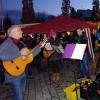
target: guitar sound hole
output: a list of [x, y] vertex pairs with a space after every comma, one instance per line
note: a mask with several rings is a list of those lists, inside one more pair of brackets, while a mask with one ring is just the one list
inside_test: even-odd
[[14, 63], [14, 65], [18, 71], [19, 69], [19, 68], [16, 63], [12, 60], [13, 61], [11, 61], [13, 65]]
[[16, 69], [19, 70], [19, 67], [16, 66]]

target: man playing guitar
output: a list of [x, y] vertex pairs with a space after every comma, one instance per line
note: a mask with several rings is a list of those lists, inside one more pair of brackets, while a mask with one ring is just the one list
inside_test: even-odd
[[5, 72], [5, 82], [10, 84], [11, 88], [13, 92], [13, 100], [24, 100], [24, 95], [25, 91], [26, 81], [25, 69], [27, 64], [31, 62], [36, 55], [40, 53], [42, 46], [43, 48], [46, 42], [46, 40], [43, 41], [38, 44], [34, 49], [30, 51], [26, 46], [21, 40], [22, 36], [22, 32], [23, 33], [20, 27], [18, 26], [11, 26], [8, 30], [7, 35], [8, 33], [8, 38], [1, 44], [0, 49], [0, 58], [3, 62], [4, 67], [5, 71], [4, 74]]

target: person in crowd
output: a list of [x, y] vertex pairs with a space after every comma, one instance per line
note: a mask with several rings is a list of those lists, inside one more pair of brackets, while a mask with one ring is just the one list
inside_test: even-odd
[[98, 54], [99, 58], [98, 56], [97, 65], [97, 69], [100, 69], [100, 28], [98, 32], [96, 35], [96, 47]]
[[62, 33], [59, 35], [62, 35], [58, 38], [60, 38], [61, 43], [63, 46], [64, 49], [68, 40], [67, 37], [67, 33]]
[[[36, 56], [33, 62], [33, 64], [36, 70], [39, 72], [43, 71], [42, 67], [42, 63], [43, 55], [42, 53], [43, 49], [42, 47], [40, 54], [39, 52], [39, 55]], [[36, 34], [34, 37], [34, 39], [32, 43], [34, 45], [38, 44], [39, 42], [43, 40], [43, 38], [41, 34]]]
[[56, 35], [52, 35], [54, 36], [51, 36], [49, 42], [50, 40], [50, 44], [53, 49], [52, 51], [54, 51], [51, 55], [49, 59], [49, 61], [50, 65], [49, 63], [50, 67], [52, 67], [53, 75], [52, 76], [52, 80], [54, 80], [55, 81], [60, 79], [60, 66], [64, 66], [62, 64], [62, 59], [63, 61], [62, 56], [63, 51], [64, 53], [63, 48], [58, 37]]
[[[19, 63], [21, 64], [19, 66], [17, 62], [18, 61], [14, 60], [20, 57], [22, 58], [19, 60], [23, 60], [22, 61], [26, 60], [29, 55], [30, 51], [25, 44], [21, 41], [23, 31], [22, 33], [22, 31], [20, 27], [18, 26], [11, 26], [8, 30], [7, 32], [8, 38], [1, 44], [0, 49], [0, 61], [1, 59], [3, 63], [7, 61], [10, 61], [11, 64], [9, 65], [10, 64], [6, 65], [9, 66], [6, 68], [10, 67], [13, 67], [14, 66], [16, 70], [20, 70], [20, 69], [23, 64]], [[17, 76], [13, 76], [11, 73], [7, 72], [7, 69], [5, 69], [4, 73], [5, 77], [5, 83], [9, 83], [10, 86], [13, 92], [13, 100], [24, 100], [24, 96], [26, 83], [26, 75], [25, 71], [19, 75]], [[45, 40], [41, 42], [35, 47], [34, 46], [34, 51], [32, 52], [33, 58], [41, 51], [41, 49], [45, 44], [46, 40]], [[16, 71], [15, 74], [17, 74]], [[10, 65], [12, 64], [13, 66]]]
[[[77, 78], [81, 79], [79, 78], [84, 78], [85, 77], [90, 78], [90, 74], [89, 65], [89, 52], [87, 47], [83, 56], [83, 58], [84, 59], [80, 60], [79, 61], [81, 67], [80, 74], [81, 75]], [[76, 43], [87, 44], [88, 43], [87, 38], [85, 32], [81, 29], [80, 28], [78, 29], [77, 30], [75, 34], [73, 32], [74, 36], [73, 39], [75, 40], [72, 42]]]
[[1, 31], [0, 34], [0, 45], [3, 43], [6, 38], [7, 38], [6, 33], [5, 31]]
[[[2, 62], [0, 59], [0, 84], [3, 84], [4, 82], [4, 74]], [[6, 32], [5, 31], [1, 31], [0, 34], [0, 45], [4, 42], [7, 37], [6, 36]]]
[[96, 35], [96, 31], [92, 30], [91, 29], [91, 34], [92, 46], [95, 53], [95, 47]]
[[72, 43], [72, 32], [63, 32], [65, 33], [61, 33], [60, 39], [61, 43], [63, 46], [64, 49], [66, 45], [67, 44]]

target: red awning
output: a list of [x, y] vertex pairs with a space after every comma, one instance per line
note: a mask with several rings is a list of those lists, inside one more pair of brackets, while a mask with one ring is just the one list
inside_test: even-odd
[[55, 30], [55, 32], [60, 32], [68, 30], [68, 31], [72, 31], [78, 28], [96, 28], [96, 26], [92, 24], [88, 23], [85, 21], [81, 20], [68, 17], [62, 16], [60, 16], [56, 18], [43, 23], [36, 25], [28, 26], [24, 28], [23, 29], [24, 33], [29, 34], [40, 33], [44, 33], [48, 32], [46, 33], [50, 32], [51, 29]]

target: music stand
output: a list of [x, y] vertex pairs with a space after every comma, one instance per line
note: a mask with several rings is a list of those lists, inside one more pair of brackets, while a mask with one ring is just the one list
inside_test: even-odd
[[[67, 44], [64, 51], [63, 58], [66, 59], [73, 59], [82, 60], [83, 58], [84, 53], [86, 48], [86, 44]], [[76, 88], [76, 74], [74, 70], [73, 69], [74, 74], [74, 78], [75, 86]], [[78, 98], [77, 89], [75, 90], [76, 92], [76, 99], [78, 100]]]

